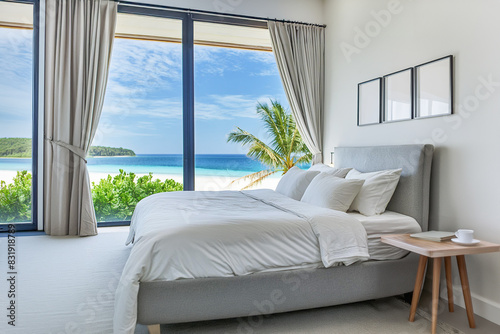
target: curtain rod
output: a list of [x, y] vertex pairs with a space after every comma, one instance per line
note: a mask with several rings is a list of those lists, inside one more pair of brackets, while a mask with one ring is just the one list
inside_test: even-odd
[[321, 27], [325, 28], [327, 26], [320, 24], [308, 23], [297, 21], [293, 21], [281, 19], [275, 19], [244, 15], [239, 14], [223, 13], [212, 11], [193, 9], [161, 5], [142, 3], [135, 2], [131, 1], [120, 1], [118, 0], [119, 4], [129, 5], [133, 6], [144, 7], [165, 9], [180, 12], [190, 13], [194, 13], [218, 16], [227, 17], [246, 19], [260, 21], [269, 21], [278, 22], [299, 24], [311, 26]]

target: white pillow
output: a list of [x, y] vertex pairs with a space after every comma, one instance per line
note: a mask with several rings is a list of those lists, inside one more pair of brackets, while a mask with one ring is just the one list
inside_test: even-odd
[[318, 171], [331, 174], [331, 175], [336, 176], [342, 178], [344, 178], [347, 174], [352, 168], [334, 168], [322, 163], [318, 163], [313, 165], [309, 168], [309, 171]]
[[354, 199], [359, 192], [365, 180], [357, 180], [353, 179], [349, 180], [330, 175], [329, 173], [321, 173], [315, 177], [309, 185], [300, 201], [323, 207], [344, 212], [346, 212], [349, 208]]
[[280, 193], [293, 199], [300, 201], [306, 189], [315, 176], [321, 172], [317, 171], [309, 171], [303, 170], [295, 166], [288, 170], [286, 174], [283, 175], [276, 188], [276, 192]]
[[351, 205], [350, 211], [357, 211], [366, 216], [370, 216], [383, 213], [392, 197], [399, 181], [402, 169], [387, 170], [368, 173], [362, 173], [354, 169], [347, 174], [346, 179], [361, 179], [366, 181]]

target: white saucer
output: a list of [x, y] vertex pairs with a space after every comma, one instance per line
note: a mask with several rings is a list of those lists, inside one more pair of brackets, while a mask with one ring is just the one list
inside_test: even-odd
[[467, 246], [475, 245], [479, 243], [480, 241], [481, 240], [473, 239], [471, 243], [460, 242], [458, 238], [452, 238], [451, 241], [460, 245]]

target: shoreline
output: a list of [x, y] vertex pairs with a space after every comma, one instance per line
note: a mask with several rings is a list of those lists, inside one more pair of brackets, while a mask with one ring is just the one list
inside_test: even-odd
[[[204, 175], [202, 176], [195, 176], [195, 190], [202, 191], [236, 190], [241, 190], [247, 183], [242, 182], [230, 183], [239, 177], [223, 176], [208, 176]], [[266, 188], [274, 190], [281, 178], [275, 177], [264, 179], [260, 184], [248, 189], [255, 189]], [[183, 175], [177, 174], [153, 173], [153, 180], [159, 179], [163, 182], [167, 179], [172, 179], [177, 182], [183, 183]], [[89, 172], [89, 178], [92, 186], [92, 182], [97, 184], [101, 179], [105, 179], [110, 174], [112, 178], [120, 173], [93, 172]], [[13, 170], [0, 170], [0, 181], [5, 181], [7, 185], [12, 183], [13, 178], [17, 175], [17, 171]], [[149, 174], [147, 173], [134, 173], [138, 178]]]
[[[238, 182], [232, 184], [230, 183], [239, 177], [219, 176], [195, 176], [195, 190], [200, 191], [236, 190], [241, 190], [247, 183]], [[265, 188], [274, 190], [279, 182], [280, 178], [269, 178], [263, 180], [260, 184], [248, 189], [254, 189]], [[172, 179], [177, 182], [183, 183], [183, 176], [179, 174], [167, 174], [159, 173], [157, 174], [153, 173], [153, 180], [159, 179], [164, 182], [167, 179]], [[119, 173], [89, 173], [89, 176], [91, 183], [93, 182], [97, 184], [100, 180], [106, 178], [109, 174], [113, 177]], [[148, 175], [147, 173], [136, 173], [137, 178]], [[1, 177], [1, 171], [0, 173], [0, 179]]]
[[113, 156], [88, 156], [85, 158], [111, 158], [128, 157], [135, 157], [138, 155], [115, 155]]
[[0, 157], [0, 159], [32, 159], [32, 157], [12, 157], [8, 156], [10, 157]]

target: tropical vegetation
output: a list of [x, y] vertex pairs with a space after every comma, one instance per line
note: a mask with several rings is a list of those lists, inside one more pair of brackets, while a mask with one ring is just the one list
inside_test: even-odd
[[[31, 138], [0, 138], [0, 158], [31, 158], [32, 154], [32, 142]], [[91, 146], [88, 156], [135, 156], [135, 152], [133, 150], [122, 148], [109, 147], [101, 146]]]
[[158, 179], [154, 180], [152, 173], [138, 178], [134, 173], [128, 173], [121, 169], [119, 174], [113, 177], [109, 174], [106, 179], [101, 179], [97, 184], [92, 181], [92, 194], [96, 216], [98, 221], [125, 221], [130, 220], [136, 205], [139, 201], [148, 196], [156, 193], [176, 191], [183, 191], [183, 185], [171, 179], [163, 181]]
[[23, 222], [31, 220], [31, 190], [32, 178], [31, 174], [26, 171], [19, 171], [14, 178], [12, 183], [8, 184], [4, 181], [0, 181], [0, 222]]
[[260, 183], [266, 178], [272, 175], [280, 172], [284, 174], [293, 167], [301, 164], [310, 163], [312, 159], [312, 155], [302, 139], [292, 115], [276, 100], [270, 100], [271, 104], [263, 103], [257, 103], [256, 111], [261, 120], [269, 138], [268, 140], [262, 139], [238, 127], [233, 131], [229, 133], [227, 142], [239, 143], [248, 148], [247, 156], [258, 160], [269, 168], [247, 175], [232, 182], [246, 181], [250, 182], [242, 188], [245, 189], [249, 188]]
[[0, 138], [0, 157], [8, 157], [27, 158], [31, 158], [31, 138]]
[[[134, 209], [137, 203], [142, 199], [148, 196], [156, 193], [183, 190], [183, 185], [170, 179], [163, 181], [158, 179], [153, 180], [153, 173], [139, 177], [133, 173], [128, 173], [121, 169], [119, 174], [113, 177], [109, 175], [98, 183], [92, 182], [92, 194], [97, 221], [123, 221], [130, 220]], [[12, 183], [8, 184], [4, 181], [0, 181], [0, 222], [25, 222], [31, 220], [31, 190], [32, 178], [31, 174], [26, 171], [18, 172]]]

